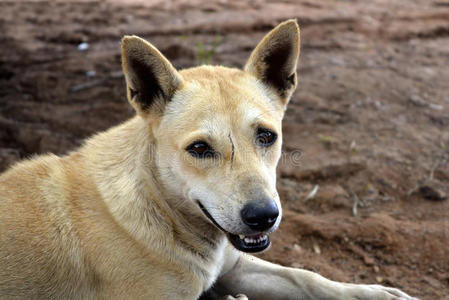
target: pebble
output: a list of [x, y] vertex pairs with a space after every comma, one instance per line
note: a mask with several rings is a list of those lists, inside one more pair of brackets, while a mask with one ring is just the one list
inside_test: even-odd
[[428, 200], [437, 201], [441, 201], [446, 199], [447, 198], [447, 194], [441, 189], [435, 185], [430, 183], [426, 183], [428, 184], [424, 184], [419, 187], [418, 192], [422, 197]]
[[365, 255], [363, 259], [365, 264], [369, 266], [374, 265], [375, 263], [374, 259], [366, 256]]
[[77, 46], [77, 49], [80, 51], [85, 51], [89, 48], [89, 44], [85, 42], [83, 42], [81, 43]]
[[293, 250], [297, 252], [302, 252], [302, 248], [297, 244], [294, 244], [293, 246]]
[[415, 105], [419, 107], [424, 107], [428, 106], [428, 103], [422, 98], [419, 95], [413, 94], [409, 96], [408, 100]]
[[86, 72], [86, 76], [88, 77], [92, 77], [96, 76], [96, 71], [94, 70], [90, 70]]

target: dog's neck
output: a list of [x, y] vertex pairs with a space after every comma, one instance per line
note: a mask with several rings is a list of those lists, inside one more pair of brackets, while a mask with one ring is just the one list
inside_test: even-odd
[[[195, 206], [195, 204], [186, 200], [173, 199], [160, 188], [159, 175], [152, 152], [154, 141], [151, 136], [148, 124], [141, 117], [137, 116], [130, 120], [105, 132], [99, 134], [88, 140], [85, 146], [81, 149], [81, 153], [90, 153], [85, 157], [88, 170], [95, 182], [111, 214], [122, 227], [126, 230], [138, 241], [145, 245], [156, 248], [166, 248], [160, 243], [167, 243], [177, 245], [196, 255], [202, 256], [206, 260], [224, 239], [224, 234], [208, 221]], [[158, 226], [158, 231], [151, 230], [151, 226]]]

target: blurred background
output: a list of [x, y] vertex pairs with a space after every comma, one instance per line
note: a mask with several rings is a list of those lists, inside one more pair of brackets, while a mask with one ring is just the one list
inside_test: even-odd
[[[85, 1], [15, 1], [0, 1], [0, 172], [16, 161], [38, 153], [54, 152], [62, 155], [77, 147], [86, 137], [126, 120], [134, 114], [125, 97], [125, 87], [120, 64], [120, 39], [125, 34], [136, 34], [152, 42], [178, 69], [207, 63], [241, 67], [259, 40], [276, 24], [288, 18], [297, 18], [301, 28], [301, 54], [299, 68], [299, 86], [290, 103], [284, 122], [284, 155], [278, 170], [278, 186], [285, 211], [285, 216], [279, 231], [272, 235], [273, 248], [260, 256], [283, 265], [310, 269], [334, 280], [392, 285], [423, 299], [449, 299], [449, 1], [437, 0], [305, 0], [263, 1], [259, 0], [221, 1], [182, 0], [166, 1], [123, 0]], [[302, 154], [301, 159], [291, 159], [299, 150]]]

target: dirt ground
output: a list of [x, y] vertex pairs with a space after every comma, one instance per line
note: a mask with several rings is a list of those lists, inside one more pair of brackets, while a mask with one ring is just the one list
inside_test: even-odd
[[[422, 299], [449, 299], [449, 1], [437, 0], [362, 0], [206, 1], [124, 1], [0, 1], [0, 172], [15, 161], [39, 153], [52, 152], [63, 154], [79, 145], [88, 136], [129, 118], [134, 113], [125, 98], [124, 82], [120, 65], [120, 39], [125, 34], [136, 34], [152, 41], [179, 69], [205, 62], [241, 67], [260, 38], [277, 23], [288, 18], [297, 18], [301, 28], [302, 49], [299, 70], [299, 86], [289, 106], [284, 123], [284, 154], [279, 167], [278, 186], [286, 213], [279, 230], [272, 235], [273, 247], [260, 256], [284, 265], [309, 269], [335, 280], [363, 283], [379, 283], [400, 288]], [[317, 194], [311, 199], [307, 197], [318, 184]], [[81, 43], [88, 43], [85, 51], [78, 50]]]

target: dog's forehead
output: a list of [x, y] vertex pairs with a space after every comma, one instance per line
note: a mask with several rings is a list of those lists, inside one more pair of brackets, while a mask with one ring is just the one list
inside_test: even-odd
[[185, 83], [182, 89], [175, 95], [167, 109], [166, 113], [171, 120], [170, 123], [185, 123], [184, 126], [191, 126], [211, 128], [219, 126], [225, 122], [234, 125], [243, 125], [242, 122], [250, 124], [257, 121], [278, 123], [282, 117], [282, 107], [276, 105], [273, 97], [263, 84], [251, 76], [240, 70], [222, 67], [214, 67], [205, 66], [197, 68], [186, 70], [181, 73], [185, 79]]

